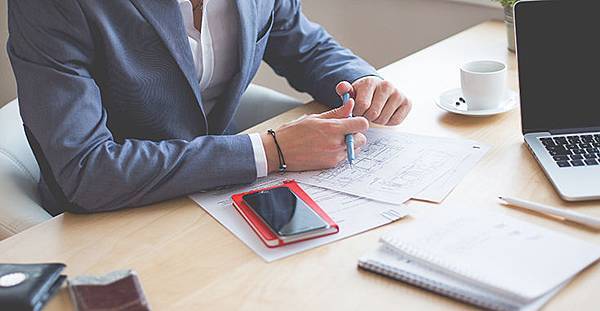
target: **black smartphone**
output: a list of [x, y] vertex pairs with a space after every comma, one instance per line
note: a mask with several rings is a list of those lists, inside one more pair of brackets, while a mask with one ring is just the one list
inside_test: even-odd
[[243, 196], [244, 201], [263, 221], [274, 233], [282, 237], [290, 237], [328, 229], [331, 226], [324, 220], [300, 198], [287, 187], [278, 187], [272, 189], [249, 194]]

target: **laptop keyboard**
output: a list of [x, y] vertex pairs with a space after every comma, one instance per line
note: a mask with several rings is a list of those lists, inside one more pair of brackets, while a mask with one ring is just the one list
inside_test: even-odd
[[553, 158], [555, 162], [558, 166], [563, 168], [568, 167], [595, 166], [600, 165], [600, 133], [596, 133], [592, 134], [570, 135], [559, 136], [543, 137], [539, 138], [540, 141]]

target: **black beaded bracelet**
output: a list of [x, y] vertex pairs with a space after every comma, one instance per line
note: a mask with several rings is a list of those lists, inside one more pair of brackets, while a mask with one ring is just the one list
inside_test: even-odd
[[269, 129], [268, 132], [273, 138], [275, 143], [278, 154], [279, 162], [279, 172], [283, 173], [286, 171], [287, 167], [283, 153], [281, 149], [277, 140], [275, 131], [273, 129]]

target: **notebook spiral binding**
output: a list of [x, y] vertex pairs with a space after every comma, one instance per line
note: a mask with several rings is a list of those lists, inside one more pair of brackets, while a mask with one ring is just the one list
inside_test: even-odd
[[472, 282], [475, 281], [481, 287], [501, 292], [503, 296], [509, 297], [511, 299], [517, 301], [523, 301], [522, 297], [516, 295], [504, 287], [488, 285], [493, 283], [488, 279], [470, 272], [455, 265], [439, 260], [431, 254], [409, 244], [391, 237], [382, 237], [381, 240], [387, 248], [393, 252], [401, 251], [407, 258], [420, 263], [429, 264], [452, 273], [456, 277]]
[[359, 262], [359, 267], [366, 270], [410, 284], [457, 300], [472, 304], [479, 307], [491, 310], [504, 311], [513, 311], [519, 308], [515, 306], [497, 302], [480, 296], [476, 296], [469, 292], [434, 281], [414, 274], [409, 272], [398, 272], [392, 267], [381, 263], [363, 262]]

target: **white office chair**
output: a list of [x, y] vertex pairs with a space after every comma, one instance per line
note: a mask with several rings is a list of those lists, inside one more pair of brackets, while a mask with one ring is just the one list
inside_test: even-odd
[[294, 98], [288, 96], [268, 88], [254, 84], [251, 84], [241, 98], [239, 107], [234, 118], [235, 127], [238, 131], [242, 131], [263, 122], [291, 109], [302, 105], [303, 103]]
[[[41, 207], [37, 186], [40, 175], [39, 168], [27, 141], [19, 112], [18, 102], [15, 100], [0, 109], [0, 240], [8, 237], [46, 220], [52, 217]], [[235, 119], [236, 125], [240, 130], [245, 129], [302, 104], [299, 101], [270, 89], [256, 85], [251, 85], [241, 99], [242, 103]]]
[[40, 174], [39, 168], [26, 139], [21, 118], [19, 114], [18, 103], [16, 99], [0, 109], [0, 240], [22, 231], [52, 217], [41, 207], [37, 187]]

